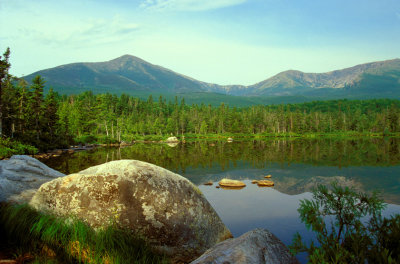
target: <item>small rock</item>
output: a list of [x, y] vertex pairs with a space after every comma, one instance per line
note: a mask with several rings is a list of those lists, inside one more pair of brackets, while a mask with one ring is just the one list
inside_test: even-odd
[[245, 183], [241, 181], [228, 179], [225, 178], [223, 179], [219, 182], [219, 185], [222, 187], [245, 187], [246, 185]]
[[257, 184], [258, 182], [258, 180], [252, 180], [251, 184], [252, 183], [253, 184]]
[[211, 181], [207, 181], [209, 182], [204, 183], [204, 185], [213, 185], [213, 182]]
[[273, 176], [269, 175], [265, 175], [267, 176], [264, 176], [264, 178], [271, 178]]
[[244, 187], [234, 187], [220, 186], [222, 189], [227, 190], [240, 190], [246, 187], [242, 186]]
[[233, 138], [230, 137], [226, 140], [229, 142], [233, 142]]
[[168, 139], [164, 142], [171, 143], [177, 143], [180, 141], [175, 137], [171, 137], [167, 138]]
[[274, 182], [273, 182], [269, 180], [261, 180], [259, 181], [258, 181], [257, 185], [261, 187], [270, 187], [274, 186]]
[[216, 188], [219, 189], [221, 187], [217, 185]]

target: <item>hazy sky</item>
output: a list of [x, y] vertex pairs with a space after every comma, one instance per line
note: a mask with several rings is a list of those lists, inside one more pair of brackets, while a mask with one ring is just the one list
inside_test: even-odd
[[0, 52], [4, 52], [7, 46], [11, 48], [11, 73], [18, 76], [26, 75], [39, 70], [73, 62], [90, 62], [105, 61], [127, 54], [135, 55], [151, 63], [159, 65], [202, 81], [224, 84], [254, 84], [287, 69], [295, 69], [307, 72], [323, 72], [353, 66], [357, 64], [400, 57], [400, 0], [96, 0], [0, 0]]

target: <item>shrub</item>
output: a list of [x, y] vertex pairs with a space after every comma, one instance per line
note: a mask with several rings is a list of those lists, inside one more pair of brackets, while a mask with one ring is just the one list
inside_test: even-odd
[[98, 139], [96, 136], [92, 135], [83, 135], [83, 136], [76, 138], [75, 139], [76, 144], [92, 144], [97, 143]]
[[334, 182], [330, 188], [321, 185], [313, 191], [313, 200], [302, 200], [298, 209], [301, 221], [305, 223], [306, 227], [316, 233], [317, 243], [311, 242], [310, 247], [303, 243], [298, 232], [293, 239], [293, 244], [290, 246], [292, 253], [307, 252], [309, 255], [309, 263], [399, 263], [400, 259], [400, 243], [398, 239], [400, 234], [400, 217], [399, 215], [386, 219], [381, 217], [381, 212], [385, 205], [376, 191], [371, 195], [356, 192], [353, 188], [341, 187]]
[[0, 137], [0, 159], [8, 158], [9, 157], [13, 155], [20, 154], [30, 154], [30, 155], [34, 154], [38, 152], [37, 148], [30, 145], [26, 145], [19, 142], [8, 139], [1, 139]]

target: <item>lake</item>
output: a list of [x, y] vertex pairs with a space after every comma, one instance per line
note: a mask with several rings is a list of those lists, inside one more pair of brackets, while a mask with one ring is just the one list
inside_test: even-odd
[[[123, 148], [102, 148], [68, 154], [42, 161], [49, 166], [66, 174], [77, 172], [91, 166], [119, 159], [135, 159], [153, 163], [182, 175], [197, 185], [233, 234], [237, 236], [257, 227], [266, 228], [288, 245], [297, 231], [308, 240], [314, 236], [308, 231], [298, 218], [297, 208], [301, 199], [311, 199], [311, 189], [317, 184], [328, 184], [335, 180], [347, 186], [352, 186], [362, 191], [371, 192], [376, 189], [380, 190], [385, 201], [388, 205], [384, 213], [387, 216], [400, 212], [400, 138], [360, 138], [298, 139], [284, 139], [274, 139], [262, 141], [235, 141], [231, 143], [218, 141], [199, 141], [170, 145], [162, 143], [139, 143]], [[244, 181], [247, 186], [239, 190], [216, 189], [217, 184], [223, 177]], [[251, 180], [263, 179], [269, 173], [276, 186], [271, 188], [261, 187], [251, 184]], [[298, 256], [301, 262], [306, 262], [305, 255]], [[209, 181], [214, 182], [212, 186], [202, 185]]]

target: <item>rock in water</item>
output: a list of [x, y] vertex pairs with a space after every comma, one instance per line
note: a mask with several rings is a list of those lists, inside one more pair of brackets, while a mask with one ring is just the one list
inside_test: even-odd
[[245, 183], [241, 181], [228, 179], [224, 178], [225, 179], [222, 179], [219, 183], [220, 186], [225, 187], [229, 187], [238, 188], [245, 187], [246, 185]]
[[14, 155], [8, 160], [0, 160], [0, 201], [18, 202], [19, 203], [29, 202], [33, 195], [42, 184], [55, 178], [65, 176], [64, 174], [50, 168], [36, 159], [26, 155]]
[[179, 143], [179, 140], [175, 137], [171, 137], [167, 138], [168, 139], [164, 142], [171, 143]]
[[86, 221], [93, 227], [97, 228], [109, 225], [111, 220], [122, 227], [130, 229], [144, 237], [156, 250], [169, 256], [173, 262], [189, 262], [217, 243], [233, 236], [197, 187], [184, 177], [152, 164], [134, 160], [119, 160], [92, 167], [78, 173], [54, 180], [42, 185], [30, 203], [34, 207], [42, 211], [49, 211], [61, 216], [74, 215]]
[[257, 183], [258, 186], [263, 187], [270, 187], [274, 186], [274, 182], [269, 180], [259, 180]]
[[210, 263], [217, 264], [229, 263], [254, 264], [299, 264], [298, 260], [292, 256], [287, 248], [280, 240], [267, 230], [263, 229], [255, 229], [244, 234], [240, 237], [226, 240], [216, 245], [208, 250], [201, 256], [190, 264], [206, 264]]

